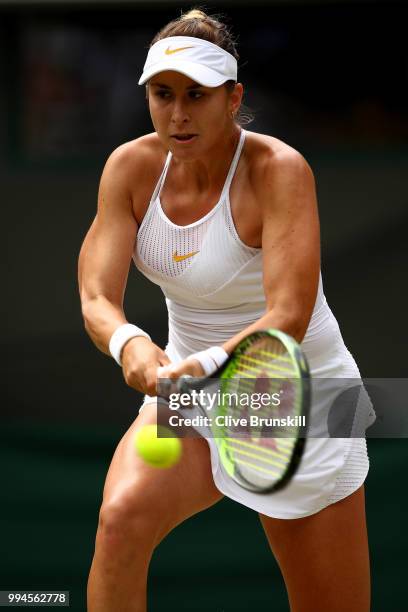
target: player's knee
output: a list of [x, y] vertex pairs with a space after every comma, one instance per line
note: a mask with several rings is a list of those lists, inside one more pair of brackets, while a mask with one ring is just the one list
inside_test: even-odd
[[158, 527], [158, 519], [150, 504], [154, 503], [147, 490], [140, 485], [135, 485], [105, 498], [99, 513], [98, 536], [104, 540], [105, 544], [115, 547], [125, 545], [130, 542], [134, 545], [143, 541], [149, 541], [154, 542]]

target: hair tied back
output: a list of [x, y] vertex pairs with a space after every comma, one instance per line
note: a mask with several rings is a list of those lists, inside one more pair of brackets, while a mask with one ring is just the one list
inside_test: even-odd
[[186, 20], [195, 19], [204, 20], [208, 17], [207, 16], [204, 12], [198, 9], [192, 9], [186, 13], [181, 16], [181, 20]]

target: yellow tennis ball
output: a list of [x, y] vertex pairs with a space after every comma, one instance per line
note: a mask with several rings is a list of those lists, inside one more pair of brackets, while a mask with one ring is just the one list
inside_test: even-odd
[[[173, 435], [169, 429], [160, 425], [152, 424], [141, 427], [136, 434], [135, 439], [135, 447], [138, 454], [146, 463], [153, 466], [163, 468], [169, 468], [178, 462], [181, 456], [182, 449], [182, 445], [179, 438], [171, 437], [163, 437]], [[158, 432], [162, 437], [158, 438]]]

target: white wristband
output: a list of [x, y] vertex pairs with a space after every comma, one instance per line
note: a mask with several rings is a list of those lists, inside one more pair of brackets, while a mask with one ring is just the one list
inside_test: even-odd
[[112, 335], [110, 339], [109, 345], [109, 349], [112, 356], [121, 367], [122, 365], [121, 358], [121, 354], [124, 346], [131, 338], [141, 336], [145, 337], [150, 340], [151, 340], [150, 336], [140, 328], [132, 324], [127, 323], [118, 327]]
[[188, 359], [193, 359], [198, 360], [204, 371], [206, 376], [210, 376], [219, 368], [226, 362], [229, 356], [223, 348], [219, 346], [213, 346], [205, 350], [195, 353], [189, 356]]

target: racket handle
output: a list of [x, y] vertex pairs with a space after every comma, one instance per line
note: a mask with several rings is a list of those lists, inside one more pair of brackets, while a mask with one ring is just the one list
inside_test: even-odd
[[160, 367], [158, 367], [156, 376], [157, 376], [158, 381], [160, 380], [157, 385], [157, 391], [160, 396], [168, 400], [174, 386], [173, 381], [167, 377], [164, 373], [166, 369], [165, 365]]
[[177, 389], [180, 393], [184, 393], [184, 392], [188, 393], [191, 390], [190, 383], [193, 377], [190, 375], [186, 374], [181, 376], [180, 376], [178, 380], [177, 381]]

